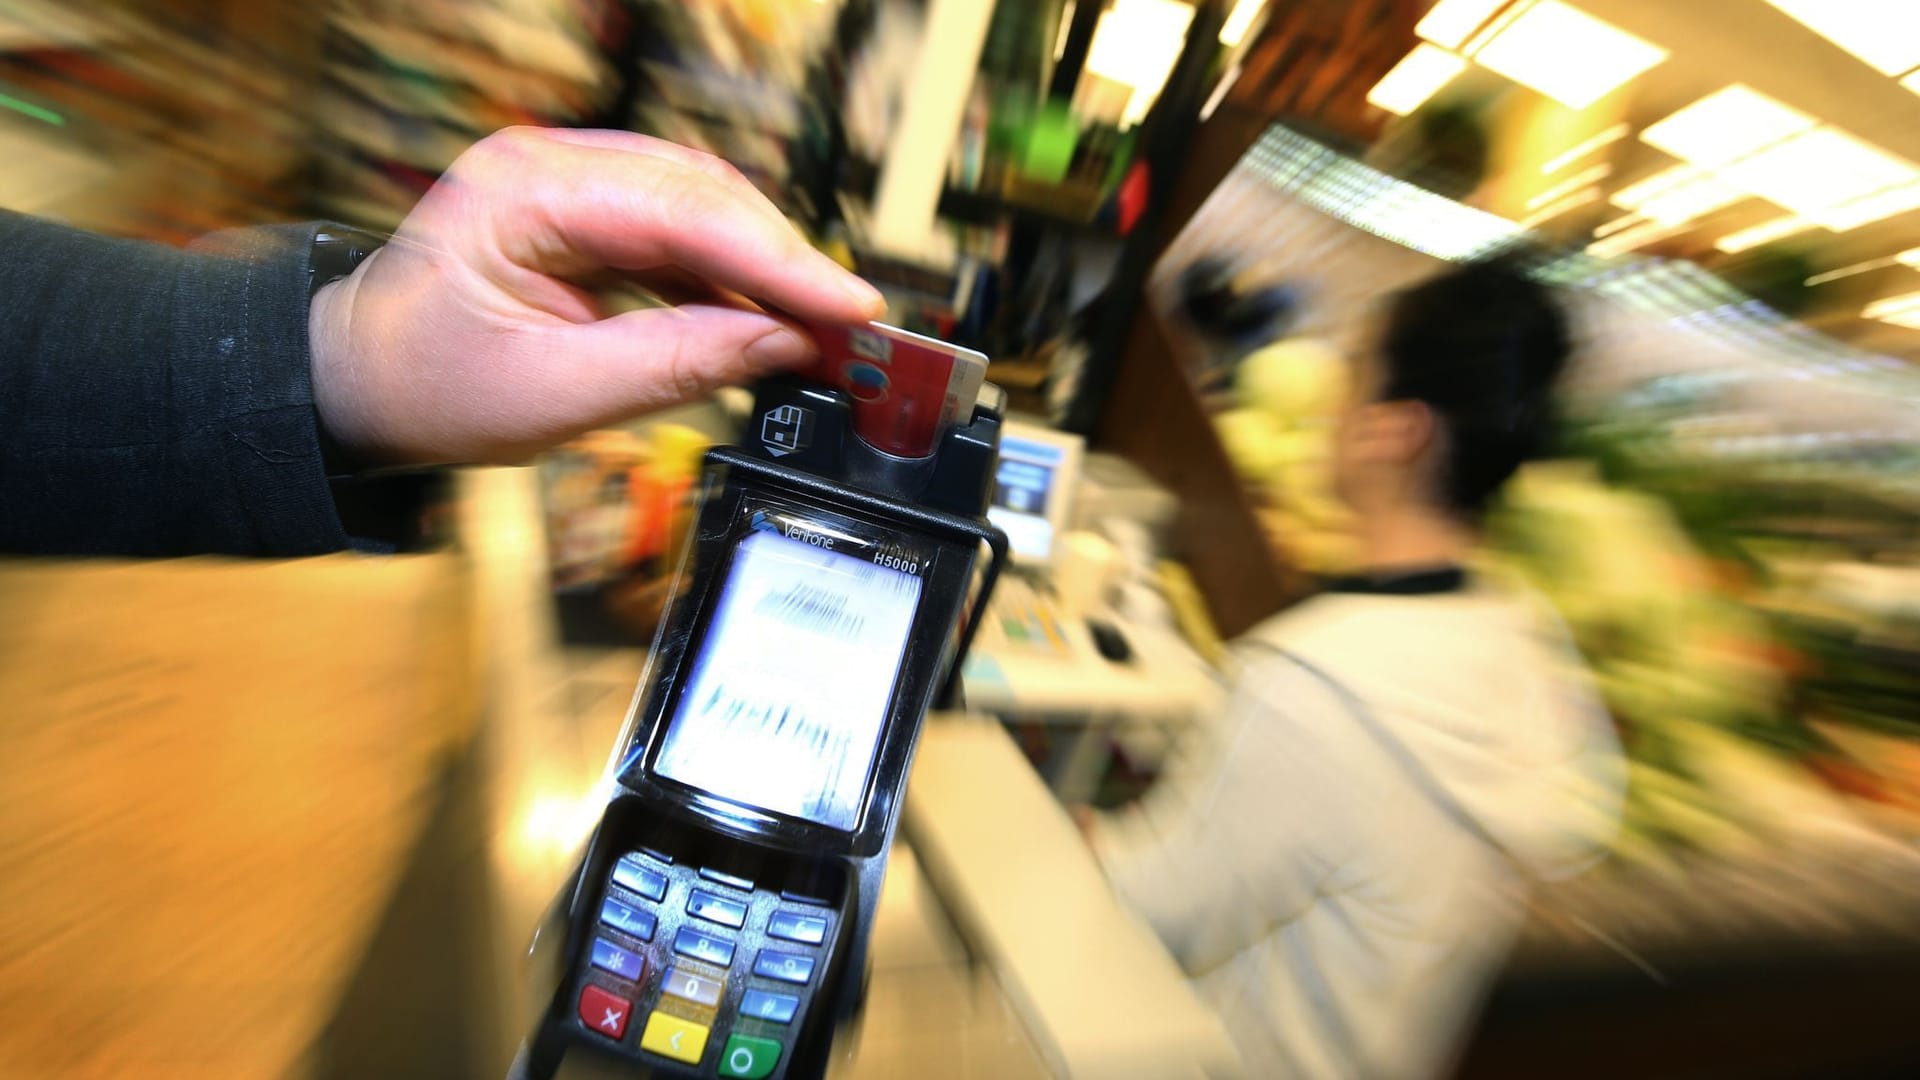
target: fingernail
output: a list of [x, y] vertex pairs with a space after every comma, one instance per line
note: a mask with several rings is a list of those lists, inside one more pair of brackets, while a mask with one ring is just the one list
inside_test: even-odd
[[810, 342], [791, 330], [783, 328], [766, 334], [749, 345], [745, 353], [749, 365], [759, 370], [765, 371], [790, 367], [809, 357], [815, 348]]
[[877, 288], [859, 277], [848, 276], [846, 290], [869, 314], [869, 318], [882, 318], [886, 311], [886, 300]]

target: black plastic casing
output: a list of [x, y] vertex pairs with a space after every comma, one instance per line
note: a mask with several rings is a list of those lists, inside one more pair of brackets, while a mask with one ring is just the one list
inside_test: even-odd
[[[742, 445], [709, 450], [694, 531], [619, 744], [612, 796], [556, 915], [564, 919], [563, 963], [550, 1003], [530, 1043], [527, 1076], [552, 1076], [562, 1056], [576, 1050], [631, 1062], [632, 1075], [691, 1077], [714, 1075], [714, 1044], [724, 1043], [741, 988], [734, 979], [710, 1038], [705, 1071], [611, 1044], [583, 1026], [573, 1012], [581, 986], [597, 978], [584, 961], [613, 865], [625, 853], [652, 847], [706, 867], [824, 899], [834, 912], [821, 973], [773, 1078], [822, 1076], [836, 1026], [857, 1012], [864, 995], [868, 941], [921, 724], [927, 711], [949, 697], [968, 643], [1007, 554], [1006, 538], [984, 518], [998, 453], [1000, 417], [980, 407], [970, 424], [948, 429], [934, 455], [901, 459], [866, 446], [853, 432], [850, 403], [844, 393], [785, 378], [760, 385]], [[738, 544], [763, 515], [827, 524], [843, 535], [880, 543], [918, 560], [922, 586], [858, 815], [851, 832], [737, 803], [658, 775], [652, 771]], [[763, 941], [740, 941], [748, 957]], [[637, 1003], [635, 1021], [653, 998]], [[663, 924], [655, 947], [670, 935]]]

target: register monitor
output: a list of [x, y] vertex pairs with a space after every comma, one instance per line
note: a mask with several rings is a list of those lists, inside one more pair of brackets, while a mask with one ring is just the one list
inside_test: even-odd
[[1044, 568], [1052, 562], [1057, 543], [1071, 521], [1072, 502], [1078, 486], [1084, 445], [1081, 437], [1027, 422], [1009, 421], [1003, 426], [995, 485], [987, 515], [990, 522], [1007, 534], [1013, 564], [1031, 570]]

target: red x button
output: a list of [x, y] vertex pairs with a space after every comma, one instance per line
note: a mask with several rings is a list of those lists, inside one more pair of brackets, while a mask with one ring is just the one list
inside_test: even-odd
[[631, 1003], [599, 987], [590, 985], [583, 989], [578, 1005], [578, 1017], [587, 1027], [611, 1039], [618, 1040], [623, 1037], [630, 1015]]

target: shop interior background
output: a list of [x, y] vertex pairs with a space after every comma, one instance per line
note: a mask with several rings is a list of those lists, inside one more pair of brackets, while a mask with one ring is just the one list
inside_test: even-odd
[[[1457, 1065], [1460, 1075], [1865, 1075], [1920, 1063], [1909, 1005], [1920, 957], [1920, 27], [1910, 0], [425, 0], [0, 1], [0, 207], [172, 245], [225, 228], [322, 218], [387, 233], [465, 146], [511, 124], [621, 127], [707, 150], [733, 163], [816, 244], [884, 289], [892, 323], [985, 351], [1015, 411], [1075, 447], [1053, 555], [1000, 600], [966, 673], [974, 720], [1005, 740], [984, 751], [930, 722], [927, 761], [984, 770], [927, 790], [892, 869], [869, 1010], [844, 1036], [835, 1076], [1123, 1075], [1114, 1046], [1176, 1059], [1206, 1041], [1144, 1004], [1184, 1000], [1164, 955], [1148, 976], [1098, 967], [1037, 928], [1123, 925], [1118, 912], [1034, 914], [1033, 899], [980, 893], [978, 848], [940, 823], [1026, 814], [1017, 845], [1044, 865], [1074, 866], [1065, 806], [1120, 806], [1149, 788], [1207, 712], [1232, 639], [1352, 564], [1351, 520], [1327, 484], [1328, 430], [1381, 295], [1445, 266], [1525, 244], [1533, 274], [1566, 289], [1580, 337], [1557, 455], [1527, 468], [1494, 518], [1487, 559], [1552, 599], [1592, 671], [1632, 763], [1624, 820], [1601, 866], [1534, 894], [1522, 938]], [[500, 1075], [524, 1027], [519, 955], [596, 812], [599, 776], [657, 624], [705, 448], [737, 437], [736, 396], [582, 437], [527, 468], [447, 473], [408, 554], [286, 562], [0, 562], [0, 1076]], [[1089, 621], [1120, 629], [1126, 657], [1092, 638]]]

